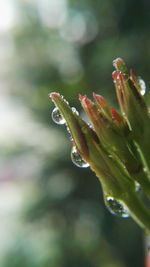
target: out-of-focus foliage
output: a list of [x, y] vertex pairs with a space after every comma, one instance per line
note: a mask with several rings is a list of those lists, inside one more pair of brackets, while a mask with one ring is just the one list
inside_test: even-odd
[[[139, 228], [129, 219], [121, 219], [111, 216], [104, 206], [100, 186], [96, 177], [88, 170], [79, 169], [72, 165], [70, 158], [70, 141], [65, 135], [64, 127], [55, 126], [50, 117], [52, 106], [48, 98], [48, 93], [52, 91], [58, 91], [68, 98], [71, 103], [81, 110], [77, 103], [78, 93], [90, 95], [94, 91], [106, 97], [115, 106], [115, 95], [111, 77], [112, 67], [111, 63], [114, 58], [120, 56], [139, 74], [146, 80], [148, 90], [149, 82], [150, 56], [149, 46], [150, 42], [149, 32], [150, 4], [148, 0], [131, 1], [127, 0], [120, 1], [90, 0], [79, 1], [69, 0], [25, 0], [7, 1], [14, 11], [14, 24], [9, 30], [0, 32], [1, 60], [1, 72], [0, 76], [1, 96], [0, 104], [1, 127], [0, 142], [1, 150], [0, 221], [1, 227], [0, 266], [5, 267], [74, 267], [78, 266], [85, 267], [128, 267], [132, 266], [139, 267], [143, 266], [144, 249], [142, 235]], [[5, 9], [1, 9], [2, 14]]]

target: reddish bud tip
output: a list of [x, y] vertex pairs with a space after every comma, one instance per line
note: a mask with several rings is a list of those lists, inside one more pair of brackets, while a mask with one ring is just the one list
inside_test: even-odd
[[106, 102], [105, 98], [100, 95], [93, 93], [93, 97], [98, 103], [104, 105], [102, 104], [106, 104]]
[[115, 81], [117, 79], [118, 75], [119, 72], [117, 71], [113, 71], [112, 73], [112, 77]]
[[82, 101], [86, 96], [87, 95], [83, 95], [79, 94], [79, 100]]
[[84, 100], [84, 104], [89, 107], [94, 104], [92, 102], [87, 96], [86, 96]]
[[116, 81], [116, 80], [120, 81], [118, 80], [123, 80], [124, 76], [122, 72], [118, 71], [114, 71], [112, 74], [112, 78]]
[[113, 119], [115, 119], [118, 123], [122, 122], [123, 119], [121, 115], [113, 108], [111, 108], [110, 111], [111, 114]]
[[60, 97], [60, 94], [55, 92], [51, 92], [53, 93], [49, 93], [48, 96], [52, 99], [54, 100]]
[[79, 94], [79, 99], [83, 107], [89, 107], [94, 104], [92, 102], [85, 94], [84, 96], [80, 95]]

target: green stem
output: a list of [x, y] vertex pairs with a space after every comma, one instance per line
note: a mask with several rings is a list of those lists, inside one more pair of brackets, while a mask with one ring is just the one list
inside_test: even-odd
[[136, 221], [138, 225], [142, 227], [145, 231], [145, 232], [150, 234], [150, 213], [149, 209], [145, 206], [144, 205], [142, 201], [139, 198], [136, 193], [132, 191], [133, 192], [128, 192], [128, 194], [125, 198], [124, 196], [124, 202], [128, 208], [130, 212], [131, 217]]
[[133, 187], [131, 190], [131, 185], [126, 181], [122, 179], [122, 183], [120, 185], [118, 180], [117, 187], [116, 185], [116, 181], [111, 180], [111, 185], [108, 178], [108, 182], [106, 185], [106, 176], [104, 180], [99, 172], [99, 168], [95, 168], [95, 165], [93, 169], [101, 182], [101, 184], [103, 189], [104, 195], [106, 192], [112, 196], [117, 200], [119, 200], [123, 201], [129, 210], [130, 215], [134, 220], [137, 224], [145, 230], [145, 232], [150, 234], [150, 211], [144, 204], [138, 196], [138, 195], [134, 190], [133, 192]]
[[143, 170], [139, 172], [134, 178], [141, 186], [144, 192], [149, 199], [150, 199], [150, 181], [145, 172]]
[[[134, 179], [139, 182], [140, 186], [141, 185], [144, 192], [150, 200], [150, 162], [149, 149], [149, 145], [146, 139], [146, 142], [142, 140], [141, 140], [137, 143], [136, 144], [137, 150], [139, 154], [139, 156], [143, 166], [145, 166], [136, 174], [134, 174]], [[149, 138], [148, 141], [149, 143]]]
[[138, 139], [136, 144], [138, 148], [139, 153], [142, 161], [143, 161], [144, 166], [147, 168], [149, 178], [148, 176], [149, 181], [150, 179], [150, 155], [149, 157], [150, 149], [149, 134], [149, 129], [148, 129], [145, 134], [144, 137], [144, 138], [139, 137], [139, 139]]

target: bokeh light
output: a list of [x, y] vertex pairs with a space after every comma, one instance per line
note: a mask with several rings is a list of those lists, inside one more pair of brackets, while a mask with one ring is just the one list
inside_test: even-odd
[[0, 79], [0, 146], [1, 150], [0, 173], [0, 266], [5, 267], [100, 267], [143, 267], [144, 249], [142, 232], [131, 219], [120, 219], [110, 214], [105, 207], [99, 182], [90, 169], [80, 169], [73, 165], [70, 156], [71, 147], [69, 135], [63, 125], [55, 125], [52, 120], [51, 113], [54, 108], [48, 97], [48, 92], [57, 91], [64, 95], [69, 101], [80, 113], [84, 119], [85, 117], [78, 103], [78, 93], [91, 95], [93, 91], [106, 96], [111, 105], [116, 106], [115, 94], [111, 77], [113, 59], [118, 56], [123, 57], [129, 66], [146, 81], [147, 92], [145, 96], [147, 103], [149, 99], [149, 71], [150, 67], [149, 32], [149, 24], [150, 6], [148, 1], [124, 1], [86, 0], [82, 1], [64, 0], [0, 0], [0, 60], [1, 64]]

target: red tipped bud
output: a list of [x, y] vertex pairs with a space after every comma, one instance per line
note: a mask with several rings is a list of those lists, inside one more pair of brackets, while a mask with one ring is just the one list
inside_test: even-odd
[[110, 111], [111, 107], [105, 99], [105, 98], [100, 95], [93, 93], [93, 96], [96, 101], [96, 103], [98, 107], [107, 118], [110, 118]]
[[90, 107], [94, 105], [94, 104], [86, 95], [82, 96], [80, 94], [79, 99], [83, 107], [84, 109], [85, 107], [85, 109]]
[[108, 105], [107, 102], [103, 96], [93, 93], [93, 96], [97, 103], [99, 103], [101, 105]]
[[118, 81], [123, 79], [124, 77], [123, 73], [120, 71], [113, 71], [112, 75], [112, 79], [113, 77], [114, 81], [117, 81], [118, 79]]
[[113, 108], [111, 108], [110, 112], [112, 116], [112, 117], [117, 123], [121, 123], [123, 121], [123, 117]]
[[82, 101], [86, 96], [87, 95], [83, 95], [79, 94], [79, 100]]
[[60, 94], [55, 92], [53, 92], [48, 95], [52, 100], [55, 100], [59, 98], [60, 96]]
[[115, 81], [118, 77], [119, 73], [119, 71], [116, 71], [116, 70], [112, 72], [112, 77]]

